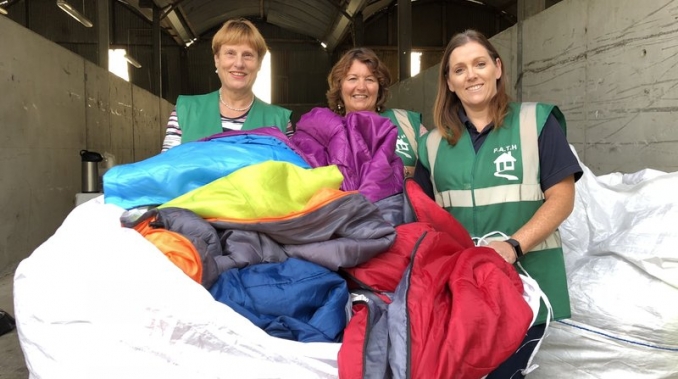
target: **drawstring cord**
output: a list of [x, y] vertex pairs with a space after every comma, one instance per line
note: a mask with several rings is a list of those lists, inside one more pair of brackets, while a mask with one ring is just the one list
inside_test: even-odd
[[508, 239], [510, 237], [504, 233], [500, 231], [493, 231], [486, 234], [481, 237], [471, 237], [474, 242], [476, 246], [485, 246], [489, 244], [490, 240], [487, 239], [496, 235], [503, 237], [504, 239]]
[[[528, 361], [525, 369], [521, 370], [521, 373], [525, 376], [532, 372], [540, 366], [532, 363], [545, 338], [546, 337], [551, 319], [553, 316], [553, 312], [551, 304], [548, 298], [541, 288], [537, 287], [537, 289], [539, 296], [546, 306], [547, 311], [547, 315], [545, 325], [544, 333], [535, 347]], [[520, 262], [517, 262], [517, 265], [524, 274], [529, 278], [536, 284], [534, 280], [524, 268]]]

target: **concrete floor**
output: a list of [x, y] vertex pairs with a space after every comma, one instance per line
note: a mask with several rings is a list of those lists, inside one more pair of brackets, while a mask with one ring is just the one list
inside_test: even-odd
[[[25, 362], [23, 354], [19, 344], [16, 328], [15, 330], [0, 337], [0, 379], [27, 379], [29, 375]], [[0, 272], [0, 308], [14, 317], [13, 294], [13, 276], [16, 266]]]

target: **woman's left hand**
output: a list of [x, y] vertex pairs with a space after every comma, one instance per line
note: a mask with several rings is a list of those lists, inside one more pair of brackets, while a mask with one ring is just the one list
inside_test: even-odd
[[515, 263], [517, 257], [514, 249], [512, 245], [507, 242], [503, 241], [490, 241], [487, 246], [492, 248], [507, 262], [511, 264]]

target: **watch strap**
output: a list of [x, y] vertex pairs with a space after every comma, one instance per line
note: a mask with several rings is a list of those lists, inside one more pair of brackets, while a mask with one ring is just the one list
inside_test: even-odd
[[505, 241], [507, 242], [513, 247], [516, 254], [517, 259], [519, 259], [524, 255], [521, 247], [519, 242], [516, 240], [512, 238], [510, 238]]

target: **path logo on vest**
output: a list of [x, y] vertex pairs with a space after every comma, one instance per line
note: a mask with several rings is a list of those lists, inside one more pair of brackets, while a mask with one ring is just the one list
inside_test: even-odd
[[409, 154], [410, 150], [410, 146], [408, 142], [406, 140], [404, 135], [399, 135], [396, 144], [396, 153], [400, 154], [408, 158], [412, 158], [413, 157]]
[[501, 153], [494, 161], [495, 166], [495, 170], [494, 177], [500, 177], [505, 178], [512, 181], [520, 179], [516, 176], [509, 173], [515, 171], [515, 165], [516, 159], [512, 155], [512, 151], [517, 149], [516, 145], [511, 146], [503, 147], [494, 149], [494, 153]]

